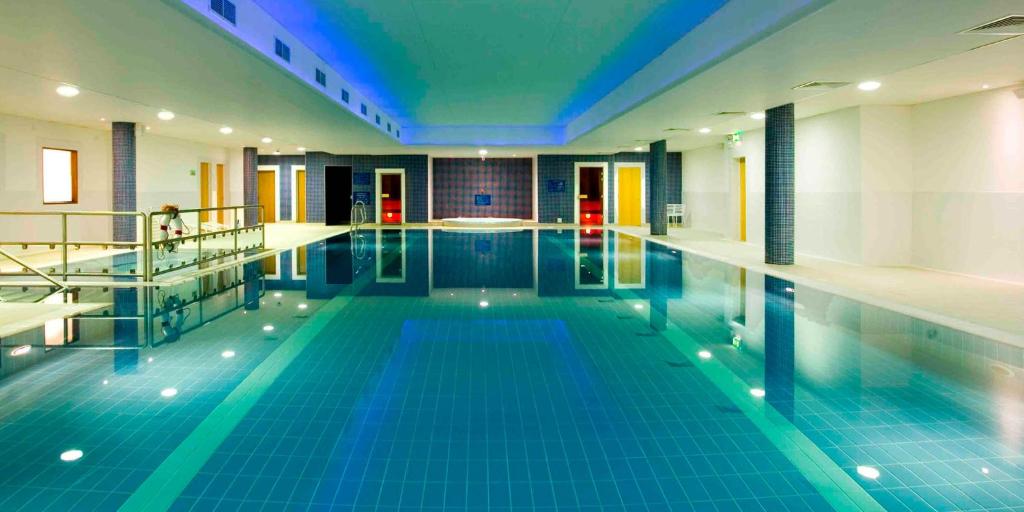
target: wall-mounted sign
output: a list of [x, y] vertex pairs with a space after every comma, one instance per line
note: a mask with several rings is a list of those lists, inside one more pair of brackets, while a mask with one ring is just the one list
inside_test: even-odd
[[357, 191], [353, 193], [353, 204], [360, 201], [366, 204], [370, 204], [370, 192], [366, 191]]
[[371, 185], [371, 174], [363, 172], [353, 173], [353, 185]]
[[474, 197], [474, 204], [477, 206], [491, 206], [491, 194], [476, 194]]
[[565, 180], [552, 179], [547, 181], [547, 189], [549, 193], [561, 193], [565, 192]]

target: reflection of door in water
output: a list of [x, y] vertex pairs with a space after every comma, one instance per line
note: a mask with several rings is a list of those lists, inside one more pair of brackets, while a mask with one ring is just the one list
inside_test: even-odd
[[267, 257], [262, 259], [262, 267], [265, 275], [278, 275], [277, 262], [277, 257]]
[[616, 285], [623, 288], [638, 287], [643, 284], [643, 265], [642, 242], [640, 238], [616, 232]]
[[579, 172], [579, 210], [580, 214], [579, 225], [603, 225], [603, 189], [603, 167], [580, 167]]
[[303, 277], [307, 275], [307, 250], [306, 246], [298, 246], [295, 251], [296, 263], [296, 276], [303, 276]]
[[641, 207], [642, 203], [641, 190], [641, 167], [621, 167], [617, 168], [618, 192], [619, 218], [618, 225], [637, 226], [642, 225]]
[[405, 283], [406, 258], [405, 245], [405, 231], [400, 229], [377, 230], [377, 245], [376, 262], [377, 282], [386, 283]]
[[305, 170], [297, 170], [295, 183], [296, 189], [296, 217], [295, 222], [306, 223], [306, 174]]
[[276, 218], [275, 181], [276, 172], [272, 171], [258, 171], [258, 203], [264, 206], [264, 217], [263, 221], [266, 223], [274, 223]]
[[605, 258], [605, 237], [603, 231], [599, 229], [581, 229], [579, 233], [578, 262], [577, 268], [578, 276], [577, 281], [580, 288], [606, 287], [605, 274], [607, 267], [607, 262]]
[[402, 224], [402, 175], [395, 173], [386, 173], [380, 175], [381, 185], [380, 195], [381, 215], [381, 223], [386, 224]]

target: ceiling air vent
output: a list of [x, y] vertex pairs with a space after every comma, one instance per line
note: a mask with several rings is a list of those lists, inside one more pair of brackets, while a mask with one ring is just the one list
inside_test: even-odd
[[851, 82], [833, 81], [811, 81], [793, 87], [792, 90], [824, 90], [835, 89], [849, 85]]
[[688, 128], [687, 128], [668, 128], [664, 130], [667, 132], [687, 132], [692, 130]]
[[997, 36], [1007, 36], [1024, 35], [1024, 15], [1009, 15], [961, 32], [962, 34], [992, 35]]
[[723, 111], [715, 114], [713, 115], [718, 116], [733, 116], [746, 115], [747, 113], [748, 112], [740, 111]]

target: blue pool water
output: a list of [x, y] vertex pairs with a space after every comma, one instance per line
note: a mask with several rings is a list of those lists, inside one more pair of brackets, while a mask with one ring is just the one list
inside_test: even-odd
[[[478, 233], [366, 229], [158, 289], [81, 289], [75, 300], [110, 304], [75, 320], [4, 339], [0, 367], [0, 510], [712, 510], [1024, 510], [1024, 350], [608, 230], [554, 230]], [[82, 451], [77, 461], [60, 459], [73, 450]]]

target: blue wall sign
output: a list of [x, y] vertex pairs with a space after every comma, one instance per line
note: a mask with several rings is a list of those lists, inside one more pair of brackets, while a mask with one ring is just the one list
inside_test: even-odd
[[565, 180], [551, 179], [547, 181], [547, 189], [549, 193], [560, 193], [565, 192]]
[[370, 204], [370, 192], [366, 191], [357, 191], [353, 193], [353, 205], [357, 202], [361, 201], [365, 204]]
[[353, 185], [371, 185], [371, 174], [363, 172], [353, 173]]
[[474, 204], [477, 206], [491, 206], [491, 194], [476, 194], [474, 197]]

